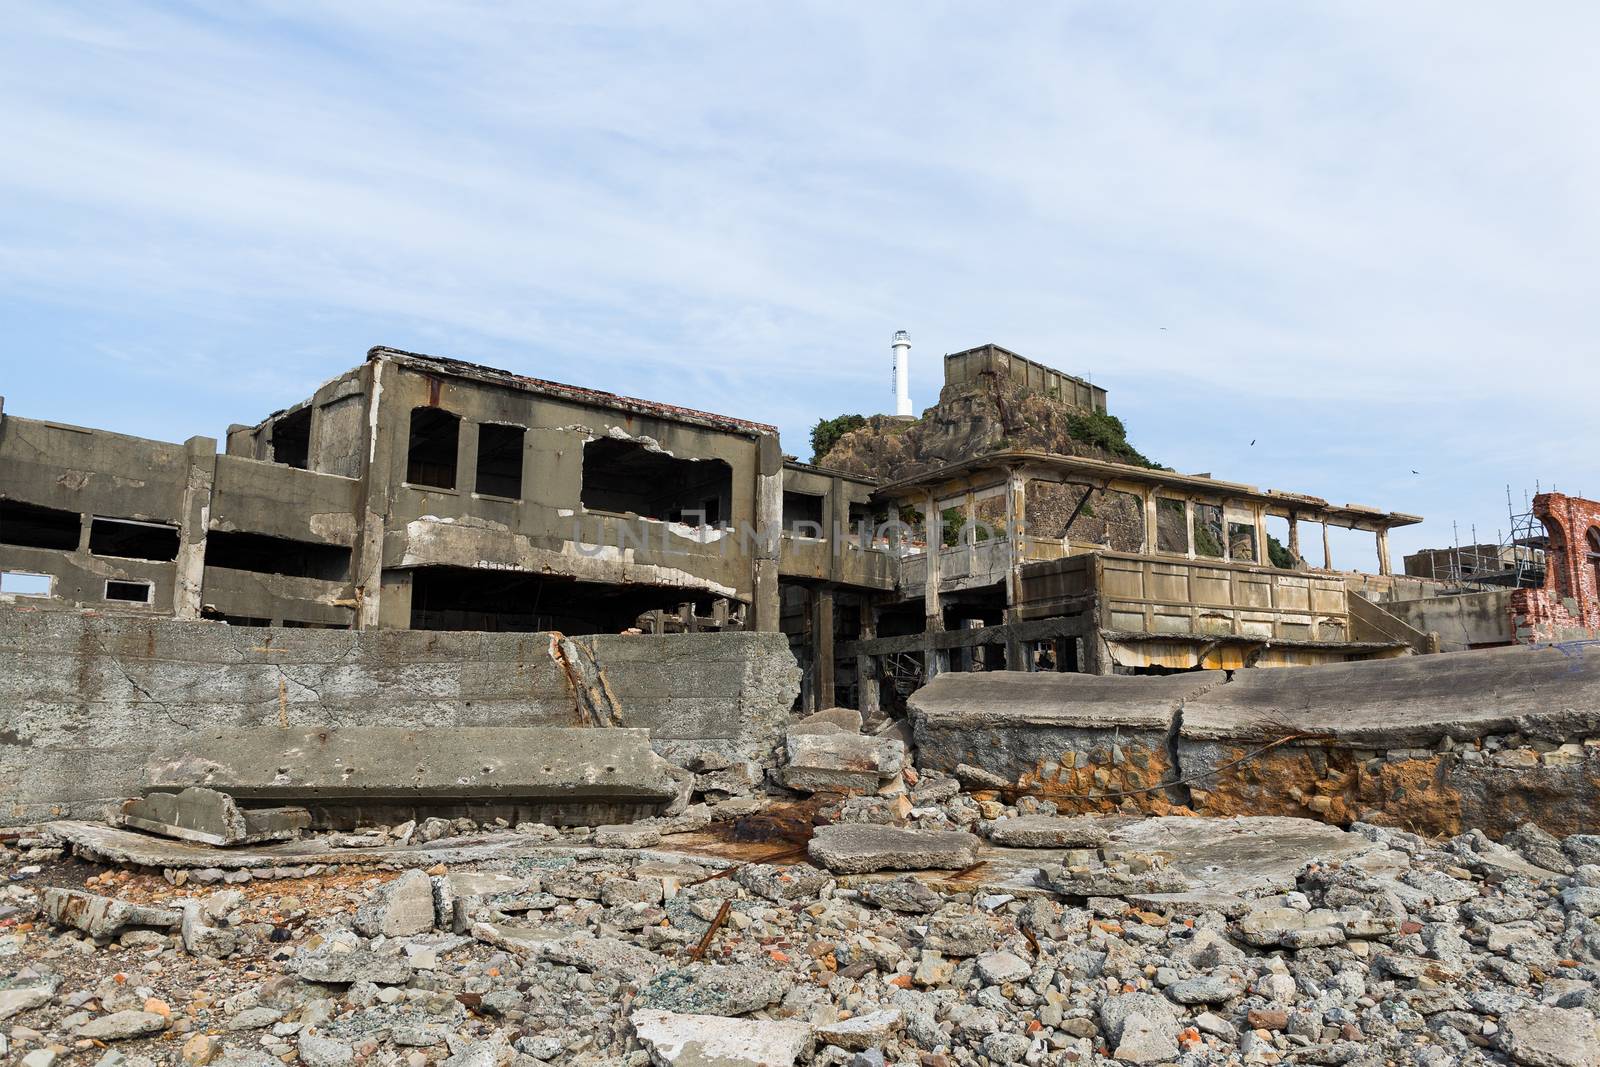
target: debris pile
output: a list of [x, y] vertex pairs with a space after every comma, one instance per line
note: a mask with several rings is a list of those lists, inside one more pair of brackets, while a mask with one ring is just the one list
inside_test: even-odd
[[681, 815], [615, 827], [496, 826], [444, 819], [261, 847], [259, 852], [312, 846], [345, 859], [290, 878], [247, 860], [218, 860], [226, 886], [202, 885], [190, 869], [106, 869], [63, 854], [67, 838], [51, 827], [12, 840], [0, 856], [7, 882], [0, 895], [0, 1055], [30, 1067], [188, 1065], [534, 1067], [538, 1064], [786, 1064], [933, 1067], [955, 1064], [1520, 1064], [1537, 1067], [1600, 1065], [1600, 836], [1553, 837], [1529, 825], [1498, 844], [1476, 831], [1437, 841], [1361, 823], [1348, 832], [1304, 819], [1061, 817], [1047, 801], [1017, 800], [903, 767], [889, 794], [842, 795], [816, 808], [819, 827], [794, 862], [765, 862], [772, 845], [738, 843], [732, 821], [711, 822], [714, 805], [768, 803], [743, 789], [744, 769], [706, 764], [691, 770], [701, 800]]

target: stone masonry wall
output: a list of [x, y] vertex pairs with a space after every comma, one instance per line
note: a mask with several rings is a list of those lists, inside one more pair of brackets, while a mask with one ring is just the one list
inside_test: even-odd
[[682, 760], [698, 749], [767, 760], [798, 692], [799, 671], [782, 634], [741, 633], [563, 638], [559, 635], [234, 627], [222, 623], [106, 617], [85, 613], [0, 607], [0, 826], [60, 817], [95, 817], [109, 799], [136, 795], [151, 751], [202, 728], [384, 725], [410, 727], [587, 725], [649, 727], [655, 748], [670, 759]]

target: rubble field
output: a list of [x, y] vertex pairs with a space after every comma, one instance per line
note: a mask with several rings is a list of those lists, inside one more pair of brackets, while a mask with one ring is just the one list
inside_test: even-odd
[[[903, 769], [889, 795], [825, 796], [800, 810], [755, 796], [723, 797], [629, 826], [563, 829], [439, 819], [314, 837], [235, 853], [214, 848], [215, 866], [115, 866], [86, 859], [129, 831], [62, 822], [10, 834], [0, 854], [0, 1057], [26, 1066], [160, 1064], [503, 1067], [510, 1064], [846, 1065], [1047, 1064], [1513, 1064], [1560, 1067], [1600, 1064], [1600, 836], [1553, 837], [1529, 825], [1497, 843], [1476, 831], [1437, 841], [1359, 822], [1348, 831], [1304, 819], [1060, 816], [1051, 802], [964, 789], [958, 779]], [[764, 817], [796, 838], [740, 842]], [[197, 846], [148, 838], [177, 856]], [[316, 859], [273, 862], [274, 848]]]

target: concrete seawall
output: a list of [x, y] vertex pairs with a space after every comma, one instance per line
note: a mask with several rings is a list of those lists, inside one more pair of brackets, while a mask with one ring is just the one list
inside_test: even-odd
[[58, 817], [97, 817], [106, 801], [137, 794], [149, 754], [198, 730], [266, 726], [292, 727], [621, 726], [650, 728], [654, 748], [672, 760], [708, 749], [748, 758], [768, 759], [798, 691], [799, 672], [783, 634], [739, 633], [644, 636], [527, 634], [235, 627], [220, 623], [131, 618], [0, 607], [0, 826]]
[[919, 765], [949, 770], [961, 761], [981, 767], [1074, 810], [1167, 812], [1182, 807], [1203, 814], [1299, 815], [1345, 824], [1362, 818], [1428, 833], [1454, 833], [1473, 826], [1498, 834], [1530, 820], [1557, 834], [1600, 831], [1600, 646], [1519, 647], [1293, 669], [1194, 673], [1158, 678], [1039, 674], [1017, 684], [996, 684], [997, 674], [946, 674], [911, 696]]

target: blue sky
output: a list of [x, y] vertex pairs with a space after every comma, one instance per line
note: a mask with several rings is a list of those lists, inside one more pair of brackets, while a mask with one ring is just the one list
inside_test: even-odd
[[1089, 4], [457, 4], [7, 4], [0, 57], [0, 390], [9, 412], [170, 439], [221, 432], [298, 399], [381, 343], [775, 423], [804, 459], [807, 427], [821, 415], [889, 409], [889, 335], [911, 330], [917, 406], [934, 401], [940, 354], [991, 340], [1104, 385], [1139, 448], [1178, 469], [1427, 515], [1427, 525], [1395, 533], [1397, 552], [1505, 526], [1505, 485], [1600, 492], [1600, 362], [1592, 314], [1600, 237], [1595, 5], [1151, 3]]

